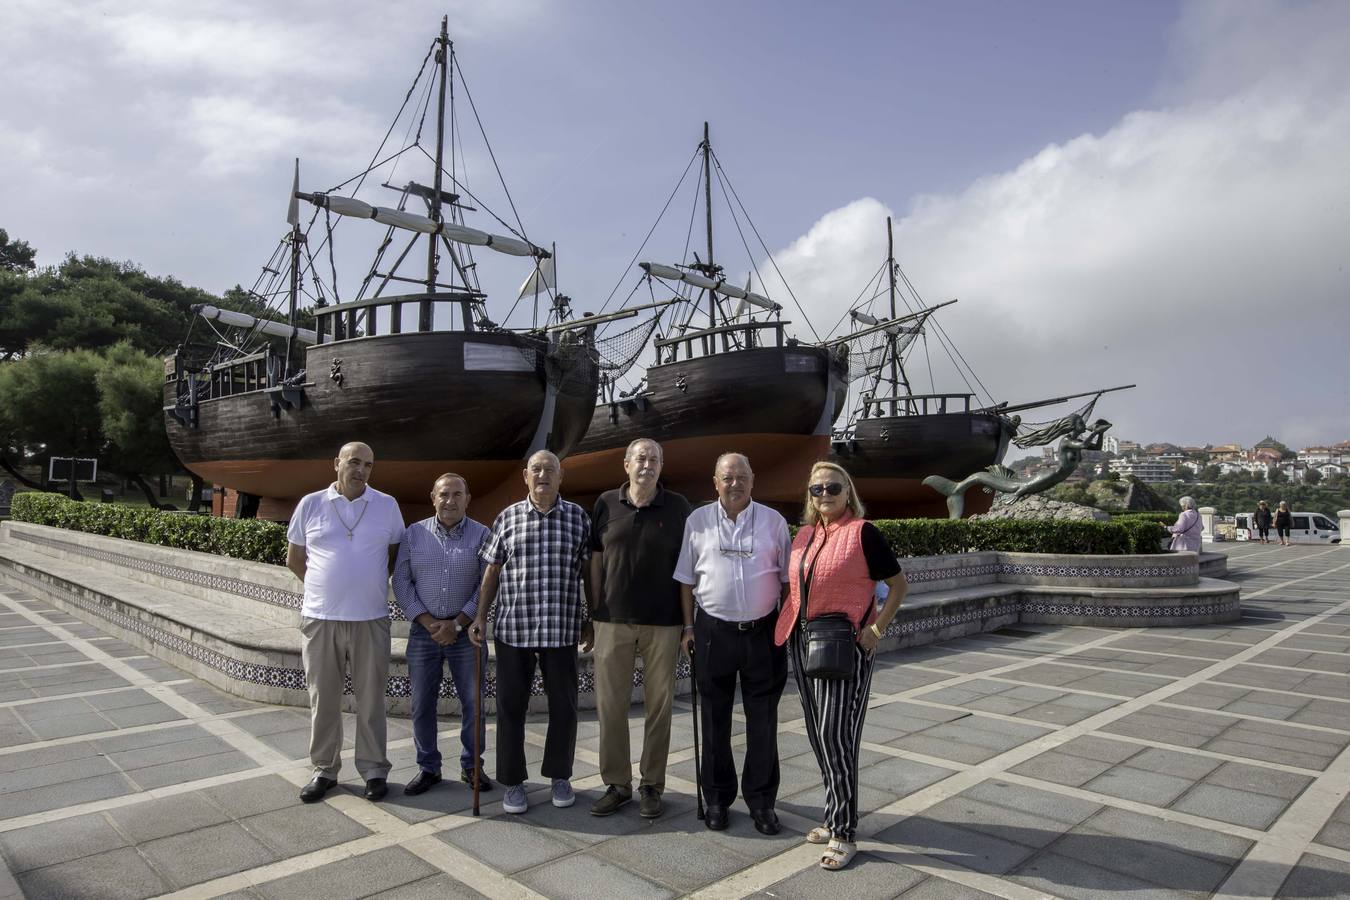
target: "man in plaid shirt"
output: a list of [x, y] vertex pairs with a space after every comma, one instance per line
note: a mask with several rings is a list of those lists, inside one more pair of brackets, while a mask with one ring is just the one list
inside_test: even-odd
[[543, 449], [530, 457], [523, 473], [529, 496], [501, 512], [479, 554], [488, 564], [482, 580], [479, 605], [469, 632], [474, 644], [482, 645], [488, 612], [495, 602], [494, 644], [496, 660], [497, 776], [505, 788], [504, 808], [507, 813], [524, 813], [528, 807], [524, 785], [527, 774], [524, 747], [524, 725], [536, 664], [541, 672], [550, 716], [540, 774], [551, 779], [553, 806], [570, 807], [576, 799], [571, 784], [577, 728], [578, 676], [578, 642], [588, 651], [593, 643], [591, 623], [583, 620], [583, 583], [589, 581], [591, 519], [581, 507], [558, 497], [563, 472], [557, 456]]

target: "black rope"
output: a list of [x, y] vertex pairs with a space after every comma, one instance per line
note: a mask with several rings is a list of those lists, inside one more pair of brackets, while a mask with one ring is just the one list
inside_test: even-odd
[[422, 62], [414, 81], [410, 86], [400, 107], [381, 142], [372, 156], [371, 163], [367, 166], [366, 170], [356, 177], [360, 179], [352, 194], [359, 191], [364, 182], [365, 177], [374, 169], [378, 167], [375, 161], [383, 150], [415, 91], [422, 76], [426, 71], [427, 65], [435, 49], [437, 41], [433, 40]]
[[[801, 313], [809, 329], [817, 342], [821, 340], [800, 302], [783, 275], [767, 246], [740, 199], [733, 185], [728, 178], [727, 185], [756, 237], [778, 276], [798, 309]], [[712, 157], [720, 173], [723, 168], [717, 156], [714, 152]]]
[[340, 303], [340, 297], [338, 291], [337, 275], [335, 267], [335, 263], [333, 249], [331, 216], [325, 207], [325, 221], [327, 232], [326, 243], [328, 252], [332, 282], [331, 286], [335, 304]]
[[698, 154], [697, 150], [690, 160], [675, 187], [666, 201], [652, 226], [639, 247], [624, 269], [622, 274], [607, 297], [599, 312], [603, 313], [647, 244], [684, 181]]
[[477, 110], [461, 68], [455, 56], [451, 53], [451, 60], [454, 65], [454, 69], [459, 73], [459, 79], [466, 97], [469, 101], [471, 109], [501, 185], [520, 230], [516, 233], [524, 240], [529, 241], [525, 234], [525, 228], [521, 219], [492, 148]]
[[[879, 278], [887, 263], [883, 262], [865, 284], [855, 297], [853, 301], [826, 334], [833, 335], [839, 327], [849, 315], [852, 310], [856, 308], [859, 300]], [[870, 311], [872, 303], [879, 297], [879, 293], [874, 293], [866, 308]]]
[[[702, 193], [699, 189], [703, 182], [703, 175], [700, 169], [700, 175], [694, 184], [693, 199], [690, 205], [690, 216], [687, 228], [685, 244], [680, 259], [681, 263], [687, 261], [689, 257], [692, 234], [695, 219]], [[690, 162], [691, 167], [698, 154], [696, 149], [694, 157]]]
[[[938, 321], [934, 319], [933, 324], [940, 341], [955, 365], [957, 357], [985, 395], [986, 399], [991, 406], [994, 402], [993, 395], [982, 382], [973, 368], [964, 357]], [[898, 274], [920, 305], [924, 305], [923, 301], [905, 273], [897, 264], [896, 269]], [[958, 364], [958, 371], [973, 395], [977, 393]]]
[[764, 280], [746, 240], [738, 218], [727, 194], [726, 180], [719, 166], [718, 173], [718, 184], [727, 203], [734, 224], [753, 271], [760, 280], [761, 285], [765, 284]]

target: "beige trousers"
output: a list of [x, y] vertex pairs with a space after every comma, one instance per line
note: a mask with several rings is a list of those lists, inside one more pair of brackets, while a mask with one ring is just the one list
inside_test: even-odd
[[596, 702], [599, 727], [599, 759], [601, 776], [606, 784], [631, 787], [632, 779], [628, 717], [634, 684], [635, 659], [640, 655], [643, 661], [645, 724], [640, 769], [641, 785], [664, 789], [669, 746], [676, 664], [678, 659], [681, 626], [634, 625], [594, 622], [595, 644], [593, 654]]
[[343, 741], [342, 705], [345, 676], [350, 665], [351, 681], [356, 703], [355, 767], [363, 779], [386, 778], [391, 767], [386, 755], [385, 699], [390, 661], [390, 620], [386, 618], [363, 621], [341, 621], [302, 617], [303, 650], [302, 655], [311, 708], [310, 758], [316, 775], [336, 779], [340, 770]]

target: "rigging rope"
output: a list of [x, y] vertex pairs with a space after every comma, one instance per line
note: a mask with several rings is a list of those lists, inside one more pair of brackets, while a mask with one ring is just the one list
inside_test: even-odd
[[647, 244], [684, 181], [698, 154], [697, 150], [690, 160], [675, 187], [666, 201], [651, 228], [630, 261], [625, 267], [621, 276], [600, 308], [599, 313], [603, 313]]
[[525, 228], [507, 186], [486, 133], [460, 66], [454, 53], [450, 52], [454, 70], [459, 73], [459, 77], [465, 96], [469, 101], [471, 109], [501, 185], [520, 230], [515, 234], [528, 242], [525, 232]]
[[[783, 275], [767, 246], [740, 199], [733, 185], [728, 178], [727, 185], [755, 235], [778, 276], [801, 314], [817, 343], [821, 340], [800, 302]], [[720, 172], [723, 168], [716, 154], [712, 153], [712, 157]]]

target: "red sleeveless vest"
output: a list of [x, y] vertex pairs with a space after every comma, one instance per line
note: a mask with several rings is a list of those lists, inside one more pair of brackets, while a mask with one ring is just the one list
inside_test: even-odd
[[801, 597], [801, 580], [799, 574], [804, 560], [809, 569], [814, 559], [814, 569], [809, 588], [808, 617], [812, 618], [828, 613], [842, 613], [848, 616], [857, 628], [861, 628], [872, 616], [875, 606], [875, 583], [871, 578], [862, 545], [861, 532], [867, 520], [848, 514], [835, 523], [801, 527], [793, 542], [789, 569], [790, 589], [776, 625], [775, 643], [782, 646], [800, 619]]

